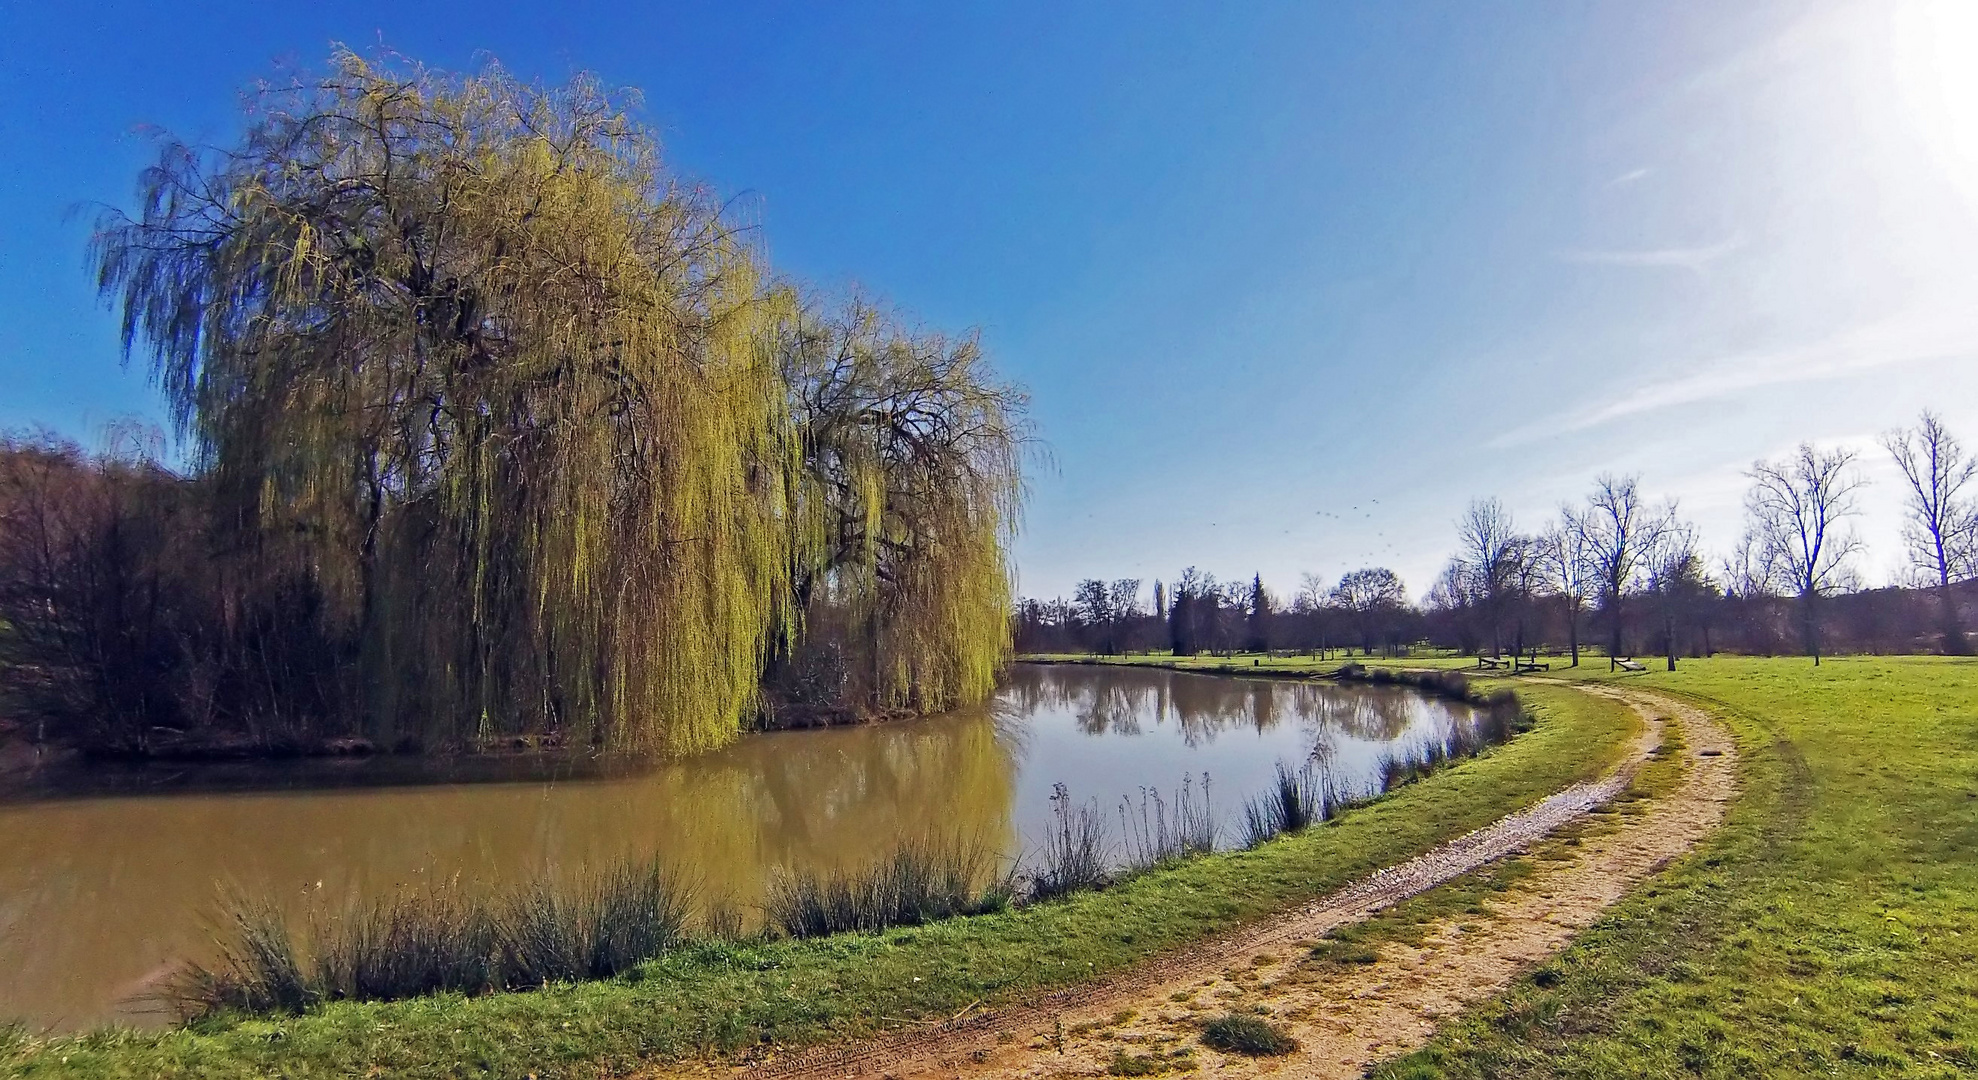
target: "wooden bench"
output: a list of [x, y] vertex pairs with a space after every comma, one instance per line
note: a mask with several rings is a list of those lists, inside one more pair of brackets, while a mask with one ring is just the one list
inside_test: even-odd
[[1519, 673], [1543, 670], [1549, 671], [1550, 667], [1549, 662], [1540, 662], [1535, 654], [1531, 657], [1518, 659], [1514, 671]]
[[1478, 656], [1478, 665], [1479, 669], [1501, 669], [1506, 666], [1506, 662], [1498, 658]]

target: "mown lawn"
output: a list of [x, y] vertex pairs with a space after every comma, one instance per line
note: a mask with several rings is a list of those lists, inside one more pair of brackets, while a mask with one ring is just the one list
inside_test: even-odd
[[1814, 667], [1806, 660], [1717, 659], [1631, 677], [1632, 684], [1688, 694], [1731, 720], [1742, 746], [1745, 791], [1720, 831], [1506, 995], [1445, 1028], [1428, 1048], [1379, 1068], [1379, 1077], [1644, 1077], [1967, 1076], [1978, 1074], [1978, 661], [1923, 658], [1842, 658]]
[[1113, 888], [1019, 910], [867, 936], [684, 948], [622, 979], [475, 998], [447, 996], [389, 1004], [337, 1004], [297, 1017], [202, 1023], [194, 1028], [154, 1034], [112, 1031], [46, 1041], [20, 1033], [0, 1037], [0, 1072], [24, 1076], [604, 1076], [654, 1062], [745, 1056], [893, 1026], [902, 1018], [934, 1017], [1102, 974], [1331, 890], [1374, 868], [1407, 858], [1610, 766], [1635, 728], [1630, 713], [1566, 689], [1534, 687], [1526, 693], [1540, 723], [1514, 741], [1348, 813], [1332, 824], [1246, 852], [1202, 858], [1139, 876]]

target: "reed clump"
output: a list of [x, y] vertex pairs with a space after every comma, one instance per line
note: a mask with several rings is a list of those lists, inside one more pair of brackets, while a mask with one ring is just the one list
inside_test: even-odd
[[1095, 802], [1075, 803], [1066, 785], [1057, 782], [1052, 789], [1053, 823], [1040, 852], [1039, 865], [1028, 877], [1027, 900], [1044, 900], [1104, 884], [1108, 877], [1109, 857], [1104, 821]]
[[1208, 772], [1203, 772], [1198, 800], [1191, 775], [1184, 775], [1181, 785], [1170, 800], [1156, 787], [1142, 787], [1138, 806], [1128, 797], [1123, 797], [1118, 809], [1126, 848], [1126, 864], [1136, 870], [1150, 869], [1161, 864], [1214, 851], [1220, 831], [1214, 816], [1210, 795], [1211, 781]]
[[978, 844], [907, 841], [874, 866], [831, 874], [801, 873], [780, 878], [772, 884], [765, 906], [767, 922], [792, 938], [809, 938], [844, 932], [872, 931], [1003, 909], [1011, 900], [1012, 888], [1008, 876], [997, 876], [994, 855]]
[[1330, 774], [1322, 774], [1309, 762], [1297, 769], [1281, 761], [1277, 763], [1275, 783], [1260, 796], [1245, 804], [1245, 846], [1254, 847], [1280, 834], [1298, 832], [1315, 823], [1328, 820], [1350, 801], [1345, 792], [1337, 788]]
[[691, 893], [654, 861], [616, 863], [568, 888], [541, 881], [513, 893], [475, 896], [452, 884], [350, 906], [331, 918], [312, 918], [307, 949], [274, 904], [242, 897], [229, 900], [221, 960], [213, 966], [187, 965], [171, 993], [188, 1017], [229, 1010], [253, 1013], [294, 1012], [331, 1000], [396, 1000], [444, 992], [471, 994], [537, 987], [554, 982], [612, 977], [683, 942]]

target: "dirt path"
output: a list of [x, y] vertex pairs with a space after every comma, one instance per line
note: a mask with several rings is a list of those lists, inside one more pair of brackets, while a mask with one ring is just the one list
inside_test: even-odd
[[[1504, 989], [1519, 973], [1557, 950], [1634, 885], [1693, 844], [1717, 824], [1736, 789], [1734, 744], [1726, 731], [1702, 710], [1651, 692], [1602, 685], [1579, 688], [1623, 701], [1649, 721], [1619, 771], [1600, 782], [1574, 786], [1518, 813], [1260, 926], [1132, 971], [1117, 979], [1054, 994], [1035, 1003], [966, 1015], [935, 1028], [900, 1032], [870, 1041], [817, 1049], [766, 1062], [741, 1074], [742, 1080], [803, 1076], [845, 1078], [967, 1077], [976, 1080], [1106, 1074], [1121, 1054], [1156, 1072], [1162, 1055], [1190, 1052], [1195, 1067], [1242, 1075], [1281, 1074], [1288, 1077], [1359, 1077], [1367, 1065], [1423, 1044], [1440, 1018]], [[1431, 926], [1418, 946], [1383, 946], [1374, 962], [1343, 972], [1319, 972], [1305, 964], [1310, 948], [1326, 931], [1364, 919], [1409, 897], [1521, 850], [1619, 794], [1660, 742], [1664, 717], [1682, 724], [1689, 764], [1677, 790], [1572, 850], [1574, 858], [1549, 865], [1493, 901], [1487, 914]], [[1198, 1045], [1197, 1020], [1233, 1008], [1264, 1012], [1300, 1042], [1299, 1052], [1262, 1060], [1225, 1055]]]

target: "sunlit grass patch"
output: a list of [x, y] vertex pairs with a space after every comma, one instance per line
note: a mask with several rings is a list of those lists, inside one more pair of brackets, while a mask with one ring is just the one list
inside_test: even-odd
[[[1978, 791], [1978, 663], [1934, 658], [1830, 658], [1817, 669], [1803, 660], [1726, 659], [1631, 678], [1636, 686], [1689, 694], [1729, 719], [1739, 742], [1743, 792], [1718, 833], [1623, 902], [1555, 959], [1537, 969], [1503, 998], [1444, 1028], [1430, 1046], [1378, 1070], [1379, 1077], [1629, 1077], [1649, 1075], [1783, 1078], [1815, 1075], [1952, 1077], [1978, 1069]], [[1645, 768], [1637, 783], [1657, 784], [1666, 759]]]

